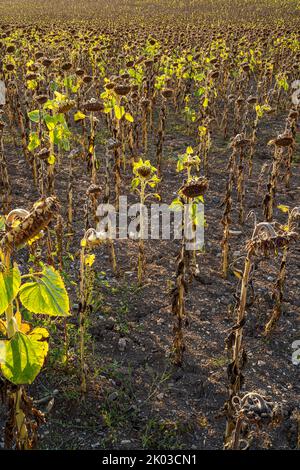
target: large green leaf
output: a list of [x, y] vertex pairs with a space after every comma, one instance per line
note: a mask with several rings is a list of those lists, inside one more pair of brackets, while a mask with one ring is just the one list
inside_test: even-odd
[[6, 271], [0, 271], [0, 315], [4, 312], [12, 301], [16, 296], [19, 290], [21, 282], [21, 277], [19, 269], [16, 267], [13, 268]]
[[40, 118], [40, 114], [38, 109], [28, 112], [28, 116], [30, 120], [36, 123], [38, 123]]
[[46, 329], [42, 328], [37, 328], [27, 335], [18, 331], [10, 340], [0, 341], [0, 357], [1, 371], [5, 378], [16, 385], [27, 384], [31, 384], [39, 373], [42, 367], [48, 351], [48, 344], [46, 340], [49, 335]]
[[69, 298], [62, 279], [58, 271], [49, 266], [44, 266], [42, 275], [34, 281], [26, 283], [20, 287], [20, 299], [24, 307], [31, 312], [38, 314], [44, 314], [52, 316], [65, 316], [69, 315]]

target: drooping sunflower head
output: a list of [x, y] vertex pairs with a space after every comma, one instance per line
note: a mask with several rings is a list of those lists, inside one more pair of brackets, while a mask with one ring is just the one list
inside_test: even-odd
[[293, 145], [295, 141], [294, 142], [294, 138], [291, 132], [290, 131], [286, 131], [283, 133], [278, 135], [277, 138], [273, 139], [269, 141], [268, 145], [274, 145], [277, 147], [289, 147]]
[[96, 98], [91, 98], [91, 99], [84, 103], [83, 106], [83, 110], [86, 112], [93, 112], [102, 111], [104, 107], [103, 103], [99, 100], [94, 99]]

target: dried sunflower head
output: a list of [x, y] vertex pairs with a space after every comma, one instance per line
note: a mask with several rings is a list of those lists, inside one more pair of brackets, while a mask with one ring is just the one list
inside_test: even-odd
[[36, 155], [37, 157], [43, 161], [49, 160], [48, 159], [50, 156], [50, 150], [47, 148], [42, 148]]
[[247, 98], [247, 102], [250, 104], [254, 104], [258, 101], [258, 97], [256, 96], [251, 95]]
[[209, 73], [209, 77], [212, 79], [217, 79], [219, 76], [219, 71], [217, 70], [213, 70]]
[[136, 171], [137, 171], [138, 175], [143, 178], [147, 178], [151, 175], [152, 171], [151, 172], [151, 167], [146, 165], [142, 165], [138, 167]]
[[120, 96], [125, 96], [130, 92], [131, 88], [131, 86], [126, 84], [122, 84], [118, 85], [115, 85], [114, 90], [115, 93]]
[[82, 248], [83, 247], [92, 248], [106, 242], [107, 240], [107, 236], [106, 232], [97, 232], [95, 229], [91, 228], [86, 231], [84, 238], [81, 243]]
[[107, 90], [111, 90], [115, 87], [115, 83], [111, 81], [111, 82], [106, 83], [105, 86], [105, 87]]
[[74, 100], [72, 100], [66, 99], [66, 100], [59, 104], [58, 109], [57, 107], [57, 112], [60, 113], [64, 114], [66, 113], [73, 108], [76, 104]]
[[48, 96], [46, 95], [38, 95], [35, 97], [37, 102], [41, 105], [45, 104], [48, 100]]
[[236, 98], [236, 102], [239, 106], [240, 105], [244, 102], [244, 100], [243, 96], [239, 95], [241, 96], [238, 96], [237, 100]]
[[37, 51], [35, 54], [35, 59], [38, 60], [42, 57], [43, 57], [43, 53], [41, 51]]
[[84, 70], [79, 68], [77, 70], [76, 68], [75, 74], [80, 77], [84, 75]]
[[154, 166], [152, 166], [150, 161], [149, 160], [145, 160], [145, 161], [141, 158], [140, 157], [139, 161], [133, 163], [133, 173], [136, 178], [135, 177], [133, 181], [138, 182], [136, 181], [141, 180], [148, 181], [151, 187], [153, 187], [160, 181], [157, 176], [156, 174], [157, 170]]
[[13, 71], [15, 67], [14, 64], [10, 63], [6, 64], [6, 70], [9, 71]]
[[180, 194], [188, 198], [195, 198], [200, 196], [204, 194], [208, 188], [209, 184], [209, 183], [206, 177], [193, 177], [182, 186], [179, 191]]
[[46, 57], [45, 56], [42, 60], [42, 65], [46, 67], [47, 69], [53, 62], [53, 60]]
[[28, 72], [26, 75], [26, 79], [29, 80], [35, 80], [38, 76], [39, 75], [33, 72]]
[[274, 145], [273, 144], [279, 147], [288, 147], [294, 144], [294, 138], [291, 132], [287, 131], [286, 131], [282, 134], [278, 135], [276, 139], [271, 140], [268, 144], [270, 145]]
[[298, 119], [299, 115], [298, 111], [294, 109], [291, 109], [289, 113], [288, 118], [291, 118], [289, 119], [294, 120]]
[[72, 63], [68, 62], [66, 63], [64, 63], [61, 67], [62, 70], [65, 71], [69, 71], [72, 67]]
[[98, 196], [101, 192], [101, 188], [100, 186], [95, 184], [91, 184], [88, 188], [86, 192], [86, 194], [88, 197], [93, 196]]
[[51, 220], [57, 213], [59, 209], [59, 203], [56, 197], [52, 196], [45, 199], [42, 199], [35, 204], [30, 212], [17, 224], [13, 224], [8, 230], [2, 238], [0, 242], [0, 248], [4, 251], [12, 251], [13, 248], [16, 248], [38, 235], [40, 231], [47, 227]]
[[90, 83], [91, 81], [92, 83], [93, 77], [88, 75], [84, 75], [83, 78], [83, 82], [86, 84]]
[[93, 98], [91, 98], [91, 99], [84, 103], [83, 106], [83, 110], [86, 112], [93, 112], [102, 111], [104, 108], [104, 106], [102, 102]]
[[272, 255], [277, 254], [278, 250], [288, 246], [291, 242], [296, 240], [298, 238], [298, 234], [294, 231], [290, 230], [286, 231], [278, 229], [276, 232], [274, 224], [263, 222], [264, 223], [257, 224], [254, 230], [252, 238], [247, 242], [246, 248], [248, 252], [251, 252], [257, 255], [268, 256]]

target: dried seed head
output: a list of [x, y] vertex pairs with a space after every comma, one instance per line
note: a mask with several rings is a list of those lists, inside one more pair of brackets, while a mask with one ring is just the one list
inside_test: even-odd
[[116, 85], [114, 88], [115, 93], [121, 96], [125, 96], [129, 93], [131, 89], [130, 85]]
[[188, 198], [195, 198], [200, 196], [204, 194], [208, 188], [209, 184], [207, 178], [203, 177], [195, 177], [188, 181], [180, 188], [179, 193]]
[[90, 83], [93, 79], [93, 77], [88, 75], [84, 75], [86, 76], [83, 76], [83, 82], [86, 84]]
[[140, 165], [142, 166], [138, 167], [136, 171], [137, 171], [138, 175], [142, 177], [143, 178], [147, 178], [151, 175], [152, 171], [150, 166], [144, 165]]
[[42, 57], [43, 57], [43, 53], [40, 51], [39, 51], [35, 53], [35, 59], [38, 60]]
[[244, 99], [241, 95], [237, 97], [239, 98], [236, 99], [236, 103], [239, 105], [241, 105], [244, 101]]
[[26, 74], [26, 79], [29, 80], [35, 80], [38, 76], [36, 73], [30, 72]]
[[281, 230], [275, 231], [274, 224], [264, 222], [257, 225], [254, 230], [252, 238], [246, 243], [246, 248], [249, 253], [249, 251], [257, 255], [267, 256], [276, 254], [278, 250], [288, 246], [291, 242], [296, 240], [298, 238], [298, 234], [293, 231], [285, 231]]
[[292, 119], [290, 120], [294, 120], [298, 119], [299, 115], [297, 110], [291, 109], [289, 113], [288, 118]]
[[278, 135], [277, 138], [272, 141], [270, 141], [270, 144], [275, 144], [276, 146], [283, 147], [288, 147], [292, 145], [293, 145], [294, 141], [293, 135], [288, 131], [287, 131], [282, 134]]
[[116, 149], [121, 147], [121, 142], [115, 139], [111, 138], [107, 140], [106, 145], [106, 149], [109, 151], [116, 150]]
[[219, 76], [219, 71], [217, 70], [213, 70], [209, 73], [209, 77], [212, 79], [217, 79]]
[[146, 98], [142, 98], [141, 100], [141, 104], [144, 108], [148, 108], [150, 104], [150, 100]]
[[84, 103], [83, 106], [83, 110], [86, 112], [93, 112], [102, 111], [104, 108], [104, 106], [102, 102], [93, 98], [91, 98], [91, 99]]
[[250, 71], [250, 65], [246, 62], [245, 62], [241, 64], [242, 69], [246, 72]]
[[95, 229], [91, 228], [87, 230], [85, 234], [84, 239], [86, 242], [88, 248], [92, 248], [101, 244], [107, 241], [107, 233], [105, 232], [97, 232]]
[[251, 95], [247, 98], [247, 102], [250, 104], [254, 104], [258, 101], [258, 97], [256, 96]]
[[98, 196], [101, 192], [101, 188], [100, 186], [95, 184], [91, 184], [88, 188], [86, 192], [86, 194], [88, 197], [93, 196]]
[[35, 64], [30, 64], [32, 65], [28, 66], [28, 70], [32, 72], [36, 72], [38, 70], [38, 66]]
[[61, 67], [62, 70], [65, 71], [69, 71], [72, 67], [72, 63], [68, 62], [66, 63], [64, 63]]
[[32, 210], [28, 214], [20, 223], [14, 227], [10, 227], [3, 237], [0, 242], [0, 248], [4, 251], [11, 251], [23, 244], [40, 233], [40, 231], [47, 227], [53, 217], [55, 216], [59, 209], [59, 203], [57, 197], [49, 197], [39, 201], [34, 205]]
[[105, 86], [106, 89], [109, 90], [113, 89], [115, 87], [115, 83], [111, 81], [111, 82], [106, 83]]
[[84, 70], [79, 68], [75, 70], [75, 72], [78, 77], [79, 75], [79, 77], [84, 75]]
[[144, 63], [146, 67], [151, 67], [153, 65], [154, 61], [151, 59], [146, 59]]
[[44, 161], [48, 159], [50, 156], [50, 150], [47, 148], [42, 148], [36, 155], [38, 158]]
[[233, 138], [232, 139], [230, 145], [231, 148], [240, 148], [249, 144], [250, 144], [251, 140], [246, 138], [243, 132], [242, 134], [238, 134]]
[[8, 45], [6, 49], [7, 53], [8, 53], [10, 54], [15, 52], [15, 46], [13, 45], [9, 45], [9, 47]]
[[58, 113], [60, 113], [64, 114], [71, 110], [76, 104], [74, 100], [66, 100], [60, 104], [57, 110]]
[[163, 92], [161, 92], [164, 98], [169, 98], [173, 96], [173, 90], [169, 88], [166, 88], [161, 91]]
[[46, 95], [38, 95], [35, 97], [37, 102], [41, 105], [45, 104], [47, 102], [48, 98], [48, 96]]

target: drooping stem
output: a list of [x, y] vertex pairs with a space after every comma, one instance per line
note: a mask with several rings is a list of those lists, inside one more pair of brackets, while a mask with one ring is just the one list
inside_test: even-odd
[[159, 118], [158, 132], [157, 143], [156, 158], [157, 162], [157, 166], [158, 176], [160, 176], [161, 175], [162, 167], [163, 145], [165, 133], [166, 111], [166, 106], [167, 102], [166, 98], [162, 97], [162, 103]]
[[81, 378], [81, 390], [82, 394], [85, 394], [87, 390], [86, 381], [85, 358], [85, 332], [86, 314], [87, 304], [86, 299], [85, 272], [85, 247], [82, 245], [80, 255], [80, 304], [79, 308], [80, 312], [79, 318], [80, 330], [80, 356]]
[[145, 183], [142, 179], [141, 183], [140, 198], [140, 232], [139, 243], [138, 264], [138, 284], [141, 285], [143, 280], [144, 268], [145, 261], [144, 248], [144, 233], [145, 229], [144, 222], [144, 214], [142, 213], [144, 208], [145, 196]]
[[186, 273], [185, 252], [185, 241], [183, 237], [177, 264], [176, 279], [176, 283], [172, 293], [172, 312], [175, 317], [175, 323], [173, 329], [173, 363], [178, 366], [181, 366], [182, 364], [185, 347], [182, 328], [184, 319], [185, 311], [185, 298], [186, 288], [185, 277]]
[[247, 253], [242, 280], [239, 303], [237, 310], [236, 324], [233, 329], [234, 340], [233, 341], [233, 359], [228, 368], [229, 388], [229, 398], [227, 404], [227, 418], [225, 435], [224, 448], [228, 449], [232, 448], [233, 439], [232, 438], [236, 424], [234, 416], [234, 411], [232, 402], [232, 398], [240, 393], [243, 380], [242, 370], [245, 362], [245, 354], [242, 347], [243, 333], [243, 328], [245, 321], [245, 313], [247, 297], [247, 293], [252, 263], [251, 259], [252, 253], [252, 249], [249, 249]]
[[231, 168], [229, 175], [224, 202], [225, 206], [223, 216], [221, 222], [224, 228], [223, 231], [223, 238], [221, 243], [222, 247], [222, 266], [223, 278], [227, 278], [228, 273], [229, 257], [229, 231], [231, 220], [230, 216], [232, 203], [232, 196], [231, 198], [233, 183], [233, 172]]

